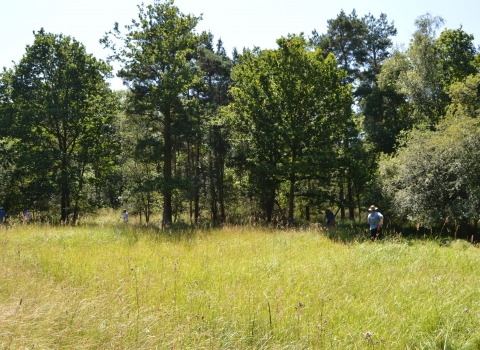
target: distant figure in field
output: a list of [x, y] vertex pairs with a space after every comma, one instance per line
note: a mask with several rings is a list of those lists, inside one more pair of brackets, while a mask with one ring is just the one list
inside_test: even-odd
[[4, 223], [5, 221], [6, 223], [6, 217], [7, 215], [5, 209], [2, 207], [0, 207], [0, 222]]
[[122, 214], [120, 218], [123, 219], [123, 222], [126, 223], [128, 222], [128, 214], [126, 209], [124, 209]]
[[373, 241], [381, 238], [383, 221], [383, 216], [379, 211], [378, 213], [378, 208], [373, 205], [371, 205], [369, 209], [369, 214], [367, 219], [370, 227], [371, 239]]
[[24, 222], [28, 222], [31, 221], [31, 214], [26, 207], [23, 211], [23, 218]]
[[325, 211], [325, 215], [327, 222], [327, 226], [334, 226], [335, 224], [335, 217], [333, 213], [330, 209], [328, 209]]

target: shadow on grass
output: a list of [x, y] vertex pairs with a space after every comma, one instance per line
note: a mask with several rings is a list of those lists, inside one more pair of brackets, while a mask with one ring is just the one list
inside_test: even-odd
[[[304, 222], [291, 227], [287, 227], [283, 225], [268, 224], [264, 222], [254, 222], [249, 224], [237, 225], [229, 224], [214, 226], [207, 222], [199, 225], [193, 225], [182, 222], [172, 224], [164, 228], [156, 224], [143, 225], [139, 224], [124, 224], [120, 223], [115, 225], [116, 232], [127, 235], [131, 235], [134, 240], [139, 235], [148, 236], [154, 239], [167, 239], [171, 241], [180, 241], [193, 238], [200, 234], [205, 235], [217, 230], [227, 228], [237, 228], [241, 230], [253, 230], [258, 229], [263, 230], [267, 229], [273, 233], [294, 230], [310, 231], [321, 233], [333, 241], [344, 244], [359, 243], [370, 241], [370, 231], [367, 223], [361, 223], [350, 221], [339, 221], [335, 227], [327, 227], [321, 224]], [[394, 224], [389, 223], [384, 226], [381, 239], [378, 242], [391, 242], [411, 244], [416, 241], [435, 241], [442, 245], [448, 245], [455, 240], [464, 240], [477, 245], [477, 241], [471, 231], [467, 229], [453, 231], [444, 226], [428, 228]]]
[[[140, 237], [147, 237], [154, 240], [163, 241], [185, 241], [203, 235], [208, 235], [214, 231], [223, 229], [256, 230], [268, 230], [273, 234], [293, 230], [309, 231], [322, 234], [335, 242], [343, 244], [361, 243], [370, 241], [370, 232], [366, 222], [340, 221], [333, 227], [327, 227], [320, 223], [299, 222], [292, 227], [276, 224], [269, 224], [265, 222], [256, 221], [237, 225], [229, 224], [213, 226], [207, 221], [194, 225], [183, 222], [175, 223], [163, 228], [156, 222], [148, 224], [132, 223], [125, 224], [119, 221], [97, 221], [93, 219], [71, 226], [99, 229], [113, 229], [116, 234], [129, 240], [132, 244], [138, 241]], [[442, 245], [450, 245], [452, 241], [462, 240], [479, 246], [474, 230], [466, 226], [446, 227], [446, 225], [430, 228], [388, 223], [384, 226], [382, 236], [379, 242], [391, 242], [409, 244], [420, 241], [434, 241]], [[32, 222], [26, 226], [58, 227], [64, 225], [54, 225], [46, 223], [36, 223]], [[8, 223], [1, 227], [6, 230], [25, 225], [21, 223], [12, 224]]]
[[[479, 246], [477, 236], [472, 228], [466, 227], [462, 229], [456, 228], [455, 230], [451, 228], [446, 228], [445, 225], [440, 227], [419, 227], [408, 225], [388, 224], [383, 227], [381, 239], [376, 240], [380, 242], [392, 242], [409, 244], [419, 241], [432, 241], [437, 242], [441, 245], [450, 245], [452, 241], [461, 240]], [[348, 221], [344, 221], [337, 224], [335, 227], [325, 228], [325, 235], [329, 238], [336, 242], [347, 244], [349, 243], [370, 241], [370, 232], [368, 224]]]

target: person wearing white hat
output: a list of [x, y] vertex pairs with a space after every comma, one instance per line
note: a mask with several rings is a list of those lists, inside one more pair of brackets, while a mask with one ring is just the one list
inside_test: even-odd
[[371, 205], [369, 209], [369, 214], [367, 219], [370, 226], [371, 240], [373, 241], [376, 239], [380, 239], [381, 237], [383, 221], [383, 216], [379, 211], [378, 213], [378, 208], [373, 205]]

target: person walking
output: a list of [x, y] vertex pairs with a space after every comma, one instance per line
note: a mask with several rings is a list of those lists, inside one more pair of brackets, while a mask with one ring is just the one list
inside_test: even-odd
[[5, 209], [2, 207], [0, 207], [0, 223], [5, 223], [6, 221], [6, 219], [7, 215]]
[[381, 238], [383, 221], [383, 216], [379, 211], [378, 213], [378, 208], [373, 205], [371, 205], [369, 209], [369, 214], [367, 218], [370, 227], [371, 239], [373, 241]]
[[26, 208], [24, 208], [23, 213], [23, 218], [24, 222], [28, 223], [29, 222], [31, 221], [32, 217], [30, 211]]
[[329, 209], [328, 208], [325, 212], [325, 216], [327, 221], [327, 227], [334, 226], [335, 226], [335, 216], [331, 210]]
[[122, 214], [120, 218], [123, 219], [123, 222], [126, 223], [128, 222], [128, 214], [126, 209], [124, 209]]

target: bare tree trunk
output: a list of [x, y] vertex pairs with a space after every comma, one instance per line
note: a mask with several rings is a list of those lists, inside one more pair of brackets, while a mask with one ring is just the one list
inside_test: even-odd
[[360, 193], [358, 191], [357, 194], [357, 198], [358, 214], [358, 219], [359, 219], [358, 221], [360, 224], [362, 216], [361, 211], [360, 197]]
[[218, 223], [217, 196], [215, 185], [215, 173], [213, 163], [214, 161], [212, 155], [212, 151], [210, 151], [209, 154], [209, 163], [210, 185], [210, 202], [211, 212], [212, 224], [215, 225]]
[[347, 189], [348, 204], [349, 212], [349, 219], [353, 221], [355, 217], [355, 212], [354, 214], [355, 209], [354, 205], [352, 183], [350, 178], [348, 178]]
[[79, 214], [79, 201], [81, 197], [83, 188], [83, 177], [85, 168], [85, 164], [83, 164], [79, 176], [80, 176], [79, 181], [78, 189], [78, 193], [75, 199], [75, 202], [73, 214], [73, 223], [75, 224], [77, 222]]
[[163, 134], [164, 138], [164, 159], [163, 174], [165, 183], [163, 191], [164, 200], [163, 207], [163, 226], [168, 225], [172, 223], [172, 196], [171, 192], [172, 176], [172, 148], [171, 125], [171, 118], [170, 111], [171, 110], [167, 109], [164, 114], [164, 130]]
[[70, 190], [68, 181], [67, 166], [67, 161], [65, 153], [63, 156], [61, 168], [61, 176], [62, 180], [61, 187], [61, 222], [67, 223], [69, 218], [70, 208]]
[[344, 196], [344, 188], [343, 179], [339, 180], [341, 181], [339, 185], [339, 203], [340, 208], [341, 218], [343, 220], [345, 219], [345, 215]]
[[200, 216], [199, 207], [199, 187], [198, 183], [200, 176], [200, 136], [198, 136], [196, 144], [195, 160], [194, 164], [195, 168], [195, 182], [194, 187], [195, 185], [194, 207], [194, 220], [195, 224], [198, 224], [199, 216]]
[[145, 217], [146, 225], [148, 226], [150, 218], [150, 205], [151, 199], [149, 191], [147, 194], [147, 198], [145, 208]]
[[[187, 142], [187, 161], [188, 177], [189, 179], [193, 179], [194, 173], [192, 166], [193, 162], [194, 164], [193, 157], [193, 151], [192, 153], [190, 142]], [[190, 192], [189, 199], [189, 212], [190, 224], [194, 223], [193, 222], [193, 202], [192, 197]]]
[[296, 180], [295, 174], [292, 173], [290, 176], [290, 182], [289, 201], [288, 221], [288, 226], [290, 226], [293, 224], [294, 216], [294, 192]]
[[272, 180], [272, 184], [270, 186], [270, 192], [267, 199], [266, 206], [266, 219], [269, 224], [272, 220], [273, 213], [275, 202], [275, 197], [276, 193], [275, 186], [274, 182]]
[[225, 206], [224, 199], [224, 184], [223, 180], [224, 172], [223, 170], [224, 164], [221, 164], [222, 168], [220, 172], [219, 173], [219, 181], [218, 186], [219, 196], [220, 214], [220, 218], [222, 222], [225, 222], [226, 220]]

